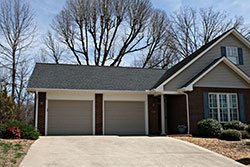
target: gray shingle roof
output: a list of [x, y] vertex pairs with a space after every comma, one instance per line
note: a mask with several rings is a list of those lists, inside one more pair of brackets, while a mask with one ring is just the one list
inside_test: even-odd
[[28, 83], [28, 88], [59, 89], [72, 89], [95, 90], [118, 90], [137, 91], [141, 91], [150, 90], [154, 85], [167, 70], [153, 69], [127, 68], [128, 67], [108, 67], [90, 66], [68, 65], [64, 64], [64, 65], [49, 64], [37, 63]]

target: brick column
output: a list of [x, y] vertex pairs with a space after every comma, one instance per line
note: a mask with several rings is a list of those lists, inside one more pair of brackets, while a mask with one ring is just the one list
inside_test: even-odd
[[158, 112], [157, 101], [157, 97], [156, 97], [153, 95], [148, 95], [148, 111], [149, 127], [149, 134], [152, 135], [159, 135], [160, 133], [159, 129], [159, 125], [158, 121], [161, 121], [159, 120], [158, 119]]
[[95, 94], [95, 127], [96, 135], [102, 135], [103, 133], [103, 94]]
[[45, 117], [46, 101], [46, 92], [39, 92], [38, 95], [38, 130], [40, 131], [41, 135], [45, 135]]

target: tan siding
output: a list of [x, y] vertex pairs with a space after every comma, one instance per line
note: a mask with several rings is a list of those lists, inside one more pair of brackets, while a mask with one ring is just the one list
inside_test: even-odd
[[239, 67], [245, 71], [249, 76], [250, 74], [250, 50], [233, 35], [231, 34], [215, 46], [209, 51], [198, 59], [192, 65], [187, 68], [177, 76], [164, 86], [164, 90], [169, 91], [174, 91], [178, 89], [186, 83], [203, 69], [207, 66], [214, 60], [217, 58], [221, 57], [221, 49], [220, 51], [221, 46], [230, 46], [239, 47], [243, 48], [243, 53], [244, 65], [239, 65]]
[[48, 105], [48, 134], [51, 135], [77, 135], [88, 134], [92, 134], [92, 101], [65, 101], [49, 100]]
[[122, 102], [106, 101], [104, 105], [105, 130], [105, 134], [126, 135], [144, 135], [145, 133], [145, 121], [144, 106], [144, 102]]
[[194, 85], [197, 87], [216, 87], [233, 88], [249, 88], [249, 84], [247, 83], [241, 78], [233, 71], [226, 65], [223, 63], [218, 64], [216, 67], [200, 80]]

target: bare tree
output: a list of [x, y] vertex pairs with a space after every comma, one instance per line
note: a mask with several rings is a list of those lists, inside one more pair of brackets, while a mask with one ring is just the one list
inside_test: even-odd
[[[156, 10], [152, 12], [152, 14], [148, 30], [148, 40], [149, 46], [150, 47], [146, 48], [146, 57], [143, 63], [142, 67], [145, 68], [154, 56], [154, 60], [155, 59], [154, 54], [160, 54], [158, 53], [164, 50], [163, 48], [167, 42], [169, 33], [168, 32], [169, 21], [165, 12], [158, 10]], [[158, 59], [156, 60], [160, 61], [163, 59]]]
[[6, 0], [1, 2], [0, 7], [0, 33], [1, 37], [0, 46], [0, 57], [1, 61], [0, 62], [3, 67], [8, 68], [11, 72], [11, 81], [12, 99], [15, 99], [16, 81], [17, 68], [22, 59], [23, 52], [30, 48], [33, 41], [36, 30], [36, 27], [33, 20], [33, 14], [31, 11], [30, 6], [27, 2], [22, 2], [19, 0]]
[[55, 37], [56, 36], [53, 36], [51, 31], [48, 31], [46, 35], [43, 40], [43, 44], [45, 45], [45, 48], [41, 48], [41, 55], [43, 59], [45, 58], [46, 60], [45, 55], [46, 55], [50, 57], [53, 61], [54, 63], [59, 64], [59, 61], [61, 61], [64, 51], [64, 50], [60, 45], [60, 44]]
[[135, 65], [145, 68], [150, 67], [162, 67], [167, 68], [170, 64], [165, 64], [170, 60], [177, 61], [181, 56], [186, 57], [198, 49], [202, 45], [210, 41], [220, 34], [232, 27], [234, 27], [249, 36], [249, 30], [248, 26], [244, 26], [244, 21], [241, 16], [234, 19], [229, 19], [224, 11], [217, 11], [212, 8], [203, 8], [198, 11], [192, 8], [185, 7], [175, 12], [168, 18], [164, 12], [159, 10], [153, 9], [149, 0], [68, 0], [64, 8], [56, 17], [53, 21], [52, 28], [59, 38], [59, 39], [72, 53], [79, 65], [84, 64], [88, 65], [93, 64], [100, 66], [106, 65], [115, 66], [119, 66], [126, 55], [135, 58]]
[[21, 107], [28, 99], [29, 101], [28, 93], [25, 89], [28, 83], [28, 78], [31, 72], [31, 68], [29, 68], [29, 60], [23, 60], [19, 65], [17, 69], [16, 77], [17, 81], [16, 88], [16, 99], [18, 107]]
[[161, 11], [153, 9], [149, 0], [72, 0], [68, 0], [64, 8], [58, 16], [53, 21], [52, 27], [59, 37], [60, 41], [66, 45], [69, 48], [79, 64], [88, 64], [102, 65], [119, 66], [126, 55], [134, 55], [134, 53], [142, 53], [147, 54], [146, 62], [142, 65], [146, 68], [146, 64], [156, 51], [159, 50], [167, 33], [168, 20], [165, 13]]
[[175, 45], [172, 50], [174, 50], [184, 57], [186, 57], [196, 50], [197, 50], [198, 46], [198, 30], [197, 15], [196, 10], [195, 10], [191, 8], [184, 7], [186, 8], [182, 8], [178, 11], [174, 12], [175, 13], [171, 15], [171, 26], [170, 33], [174, 40]]
[[196, 9], [184, 7], [178, 10], [171, 15], [171, 26], [170, 33], [174, 38], [174, 42], [173, 49], [177, 52], [184, 57], [186, 57], [192, 53], [196, 50], [202, 45], [207, 43], [219, 35], [233, 27], [240, 31], [242, 33], [249, 39], [249, 35], [250, 29], [248, 25], [244, 25], [244, 19], [241, 17], [236, 17], [233, 19], [228, 17], [227, 13], [224, 11], [215, 10], [213, 7], [204, 8], [200, 8], [198, 13]]

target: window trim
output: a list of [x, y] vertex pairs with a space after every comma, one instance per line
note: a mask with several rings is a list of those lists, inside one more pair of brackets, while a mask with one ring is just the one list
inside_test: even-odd
[[[239, 62], [239, 59], [238, 48], [234, 46], [226, 46], [226, 56], [233, 64], [237, 64], [238, 66]], [[229, 56], [228, 53], [228, 49], [236, 49], [236, 56]], [[229, 57], [235, 57], [236, 59], [236, 63], [235, 63], [229, 59], [231, 58]]]
[[[240, 117], [239, 112], [238, 98], [238, 94], [237, 93], [233, 93], [217, 92], [209, 92], [208, 95], [208, 99], [209, 113], [210, 111], [210, 102], [209, 95], [211, 94], [216, 95], [217, 101], [217, 111], [218, 109], [217, 114], [218, 114], [217, 118], [218, 116], [218, 121], [221, 123], [226, 123], [231, 121], [230, 108], [230, 104], [229, 102], [230, 98], [229, 100], [229, 95], [235, 95], [236, 97], [237, 113], [237, 119], [239, 122], [239, 115]], [[220, 102], [219, 95], [226, 95], [227, 99], [227, 107], [228, 121], [221, 121], [220, 112]]]

